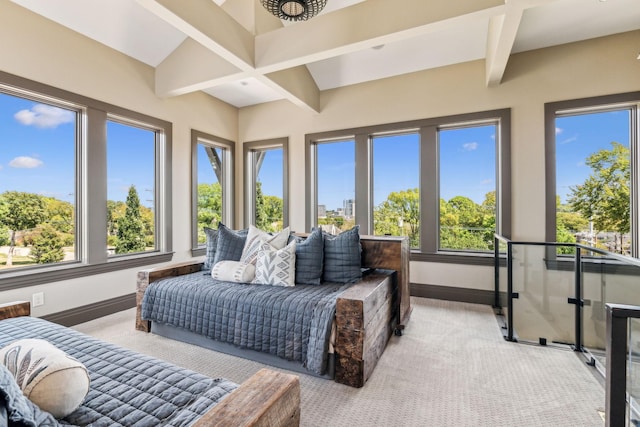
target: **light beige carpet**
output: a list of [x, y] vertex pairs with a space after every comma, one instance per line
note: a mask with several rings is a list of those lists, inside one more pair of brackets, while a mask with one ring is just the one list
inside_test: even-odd
[[[393, 336], [371, 378], [363, 388], [356, 389], [307, 375], [301, 375], [302, 426], [489, 426], [603, 426], [603, 420], [599, 413], [604, 407], [604, 390], [580, 358], [570, 351], [504, 342], [490, 307], [486, 306], [412, 297], [413, 314], [402, 337]], [[242, 382], [265, 365], [134, 330], [135, 311], [132, 309], [76, 326], [77, 330], [110, 342], [175, 363], [210, 376], [222, 376], [236, 382]]]

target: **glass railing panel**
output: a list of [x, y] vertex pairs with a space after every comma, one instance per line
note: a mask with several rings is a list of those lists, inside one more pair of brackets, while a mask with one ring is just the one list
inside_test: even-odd
[[568, 299], [574, 292], [574, 280], [575, 276], [573, 263], [569, 257], [563, 263], [562, 268], [557, 268], [557, 263], [550, 261], [555, 259], [555, 247], [542, 245], [514, 245], [513, 256], [513, 290], [519, 294], [519, 298], [515, 299], [513, 311], [515, 331], [519, 340], [547, 343], [574, 344], [574, 306], [567, 303]]
[[597, 363], [596, 367], [603, 372], [606, 368], [605, 352], [606, 348], [606, 303], [634, 305], [640, 306], [640, 267], [620, 259], [616, 259], [606, 253], [594, 252], [583, 248], [581, 260], [583, 293], [583, 297], [585, 304], [583, 310], [583, 340], [584, 346], [591, 354]]
[[627, 375], [628, 375], [627, 384], [627, 391], [629, 396], [628, 403], [628, 420], [630, 421], [627, 425], [635, 426], [640, 425], [640, 319], [629, 318], [629, 361]]

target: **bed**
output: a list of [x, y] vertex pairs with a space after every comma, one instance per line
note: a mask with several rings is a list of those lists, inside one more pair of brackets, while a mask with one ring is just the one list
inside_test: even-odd
[[[193, 425], [198, 426], [299, 426], [300, 406], [299, 380], [296, 376], [263, 369], [240, 385], [221, 378], [211, 378], [166, 362], [101, 341], [71, 329], [36, 318], [29, 317], [30, 307], [28, 302], [0, 305], [0, 348], [8, 347], [17, 340], [32, 339], [45, 340], [83, 364], [88, 372], [90, 379], [90, 386], [81, 406], [60, 420], [60, 425], [123, 426], [149, 427], [160, 425], [183, 426]], [[5, 402], [0, 398], [0, 422], [7, 417]], [[36, 425], [59, 425], [55, 422], [48, 424], [43, 417]], [[6, 392], [6, 387], [0, 387], [0, 397]]]
[[[325, 283], [321, 286], [297, 286], [288, 288], [242, 285], [217, 281], [202, 273], [203, 262], [188, 262], [139, 272], [137, 283], [137, 306], [136, 329], [150, 332], [295, 371], [332, 378], [337, 382], [354, 387], [362, 387], [373, 371], [392, 333], [401, 334], [411, 311], [408, 292], [409, 246], [407, 237], [375, 236], [360, 236], [362, 279], [352, 284]], [[163, 305], [165, 309], [159, 309], [154, 305]]]

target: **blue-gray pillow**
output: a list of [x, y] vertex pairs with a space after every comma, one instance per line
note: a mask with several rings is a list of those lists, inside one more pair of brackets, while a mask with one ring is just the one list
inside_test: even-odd
[[206, 251], [204, 257], [204, 270], [211, 270], [211, 267], [213, 267], [213, 260], [216, 255], [216, 248], [218, 245], [218, 231], [208, 227], [204, 227], [204, 233], [207, 238], [205, 245]]
[[351, 229], [341, 233], [337, 237], [323, 232], [324, 248], [324, 258], [323, 281], [327, 282], [350, 283], [360, 280], [362, 276], [361, 267], [361, 246], [359, 232], [359, 226], [357, 225]]
[[310, 233], [306, 239], [295, 236], [296, 244], [295, 279], [295, 284], [320, 285], [322, 280], [324, 251], [324, 243], [322, 233], [320, 229], [315, 229]]
[[41, 410], [38, 406], [25, 397], [22, 391], [16, 382], [14, 377], [4, 365], [0, 362], [0, 407], [3, 407], [10, 425], [14, 426], [37, 427], [56, 427], [60, 425], [55, 418], [49, 413]]
[[213, 265], [217, 246], [218, 236], [218, 231], [214, 229], [208, 227], [204, 227], [204, 231], [206, 238], [206, 251], [205, 256], [204, 265], [203, 269], [209, 273]]
[[213, 265], [222, 260], [240, 261], [247, 236], [248, 229], [236, 231], [230, 229], [223, 224], [219, 222], [218, 231], [218, 236]]

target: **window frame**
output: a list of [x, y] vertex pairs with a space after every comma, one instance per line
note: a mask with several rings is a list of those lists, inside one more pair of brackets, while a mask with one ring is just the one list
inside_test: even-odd
[[235, 183], [234, 177], [235, 163], [235, 142], [220, 137], [196, 130], [191, 129], [191, 186], [192, 190], [191, 201], [191, 224], [192, 256], [200, 256], [205, 255], [207, 245], [198, 243], [198, 222], [197, 218], [198, 208], [198, 145], [202, 143], [211, 147], [224, 149], [223, 154], [222, 182], [220, 182], [222, 190], [222, 222], [233, 229], [234, 225], [235, 211], [234, 195]]
[[[636, 258], [640, 257], [640, 207], [638, 206], [640, 199], [640, 91], [545, 103], [545, 160], [546, 164], [545, 173], [545, 241], [550, 242], [556, 242], [556, 160], [556, 119], [570, 114], [596, 112], [603, 112], [631, 108], [635, 114], [631, 114], [630, 144], [631, 170], [630, 197], [631, 215], [631, 255]], [[549, 251], [547, 257], [556, 259], [555, 251]]]
[[474, 265], [493, 265], [494, 252], [453, 251], [439, 249], [439, 177], [438, 130], [495, 122], [497, 130], [496, 139], [496, 232], [508, 237], [511, 233], [511, 108], [501, 109], [400, 122], [309, 134], [305, 135], [306, 201], [306, 215], [305, 226], [307, 231], [316, 226], [317, 206], [317, 147], [319, 143], [351, 139], [355, 141], [356, 149], [356, 214], [356, 224], [360, 224], [360, 232], [364, 235], [373, 233], [373, 197], [372, 136], [416, 132], [420, 135], [420, 177], [419, 182], [420, 204], [420, 250], [411, 250], [411, 261], [417, 261]]
[[283, 228], [289, 227], [289, 172], [288, 149], [289, 142], [288, 137], [251, 141], [243, 143], [243, 152], [245, 176], [245, 204], [244, 208], [245, 214], [245, 226], [255, 225], [255, 208], [256, 186], [257, 174], [251, 160], [252, 153], [277, 149], [282, 149], [283, 155], [283, 188]]
[[[0, 292], [15, 289], [116, 271], [170, 261], [173, 257], [172, 238], [171, 184], [172, 180], [172, 123], [58, 88], [0, 71], [0, 91], [33, 100], [56, 104], [77, 110], [75, 163], [76, 195], [76, 260], [50, 265], [41, 265], [0, 271]], [[156, 159], [156, 233], [156, 251], [112, 257], [107, 256], [106, 213], [107, 192], [106, 123], [109, 116], [124, 118], [132, 122], [143, 123], [157, 130]]]

